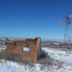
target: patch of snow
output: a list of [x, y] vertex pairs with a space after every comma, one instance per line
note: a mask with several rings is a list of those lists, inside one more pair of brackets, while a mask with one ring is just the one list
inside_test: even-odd
[[0, 46], [0, 52], [4, 51], [6, 48], [6, 46]]
[[53, 44], [57, 45], [61, 45], [58, 43], [53, 43]]
[[54, 59], [64, 62], [68, 63], [72, 63], [72, 53], [67, 53], [66, 51], [62, 51], [54, 48], [50, 48], [44, 47], [41, 49], [43, 50], [47, 53], [48, 53], [49, 56]]
[[27, 47], [23, 47], [23, 51], [26, 52], [30, 52], [31, 50], [31, 48]]

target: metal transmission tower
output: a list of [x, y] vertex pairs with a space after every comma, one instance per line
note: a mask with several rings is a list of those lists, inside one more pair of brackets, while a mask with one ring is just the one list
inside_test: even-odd
[[70, 40], [69, 31], [70, 33], [69, 28], [69, 26], [72, 22], [72, 15], [68, 15], [70, 16], [66, 16], [63, 20], [62, 23], [66, 24], [65, 25], [65, 29], [64, 38], [64, 42], [69, 42]]

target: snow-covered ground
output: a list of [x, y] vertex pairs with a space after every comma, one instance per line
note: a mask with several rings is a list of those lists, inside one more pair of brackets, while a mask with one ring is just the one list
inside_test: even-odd
[[0, 52], [1, 52], [6, 49], [6, 46], [2, 45], [2, 47], [0, 44]]
[[[31, 65], [33, 64], [29, 65], [22, 65], [14, 62], [6, 61], [1, 61], [0, 66], [0, 72], [45, 72], [41, 69], [42, 65], [40, 64], [35, 64]], [[45, 70], [45, 69], [44, 68], [44, 70]]]
[[[49, 56], [53, 59], [54, 59], [54, 61], [55, 63], [50, 65], [51, 64], [47, 65], [37, 64], [30, 64], [32, 65], [28, 64], [30, 65], [24, 65], [13, 62], [2, 60], [0, 62], [0, 72], [72, 72], [72, 52], [63, 51], [53, 48], [42, 48], [42, 50], [43, 50], [47, 53], [48, 53]], [[57, 61], [58, 62], [56, 62], [56, 61]]]
[[70, 51], [63, 51], [58, 49], [52, 48], [48, 48], [45, 47], [41, 49], [44, 50], [47, 54], [48, 52], [48, 55], [52, 58], [66, 63], [70, 63], [71, 65], [72, 61], [72, 51], [68, 52]]

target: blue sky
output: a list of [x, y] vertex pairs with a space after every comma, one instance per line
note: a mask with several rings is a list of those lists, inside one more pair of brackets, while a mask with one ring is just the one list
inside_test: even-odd
[[[26, 38], [27, 37], [34, 37], [39, 36], [43, 38], [54, 39], [62, 39], [64, 34], [64, 25], [59, 24], [58, 21], [64, 18], [64, 16], [72, 14], [72, 0], [0, 0], [0, 36], [16, 37]], [[71, 32], [72, 30], [72, 24], [71, 26]]]

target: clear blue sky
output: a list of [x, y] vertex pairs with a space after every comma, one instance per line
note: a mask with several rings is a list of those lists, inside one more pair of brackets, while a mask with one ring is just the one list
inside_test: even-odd
[[[58, 22], [59, 20], [64, 18], [64, 16], [71, 14], [72, 14], [72, 0], [0, 0], [0, 36], [16, 37], [23, 37], [21, 38], [41, 36], [43, 38], [53, 39], [58, 38], [56, 39], [60, 38], [59, 39], [63, 38], [64, 30], [64, 25], [59, 24]], [[71, 28], [72, 30], [72, 26], [71, 24]]]

